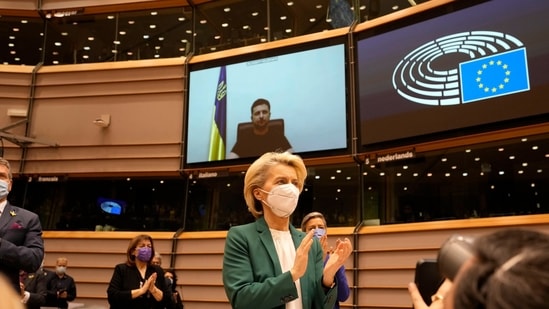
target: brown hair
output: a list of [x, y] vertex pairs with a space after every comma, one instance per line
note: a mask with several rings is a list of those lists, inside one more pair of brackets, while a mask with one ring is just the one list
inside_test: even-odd
[[11, 180], [13, 176], [12, 174], [10, 162], [5, 159], [1, 157], [0, 158], [0, 165], [5, 166], [8, 170], [8, 176], [10, 180]]
[[154, 256], [155, 254], [154, 243], [152, 237], [146, 234], [142, 234], [134, 237], [129, 243], [126, 254], [126, 264], [130, 266], [135, 266], [135, 260], [136, 256], [131, 253], [137, 248], [137, 245], [141, 242], [145, 240], [149, 240], [151, 243], [151, 247], [152, 251], [151, 258], [147, 263], [150, 264], [150, 262]]
[[477, 238], [474, 243], [474, 257], [469, 267], [459, 273], [455, 283], [454, 309], [484, 308], [489, 309], [512, 308], [546, 308], [549, 303], [549, 235], [540, 232], [520, 229], [505, 229]]

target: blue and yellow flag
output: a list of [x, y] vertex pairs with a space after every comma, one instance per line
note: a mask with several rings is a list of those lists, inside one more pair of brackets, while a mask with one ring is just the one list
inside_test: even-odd
[[216, 92], [211, 131], [208, 161], [225, 160], [226, 132], [226, 115], [227, 101], [226, 96], [227, 92], [226, 75], [226, 67], [222, 66], [221, 68]]
[[518, 49], [477, 59], [460, 64], [460, 73], [462, 96], [462, 102], [465, 103], [526, 91], [530, 90], [526, 52], [525, 48]]

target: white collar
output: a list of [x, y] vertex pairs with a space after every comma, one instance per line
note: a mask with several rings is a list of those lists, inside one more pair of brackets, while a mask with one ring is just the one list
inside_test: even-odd
[[0, 214], [3, 212], [7, 204], [7, 198], [5, 201], [1, 202], [0, 203]]

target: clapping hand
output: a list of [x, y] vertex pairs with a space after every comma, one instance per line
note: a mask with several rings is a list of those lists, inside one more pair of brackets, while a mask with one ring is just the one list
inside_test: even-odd
[[325, 286], [330, 286], [333, 282], [336, 273], [339, 268], [344, 265], [344, 264], [347, 259], [351, 254], [353, 249], [351, 242], [348, 238], [342, 240], [338, 239], [336, 242], [336, 247], [331, 253], [329, 258], [324, 268], [324, 274], [323, 282]]
[[307, 268], [308, 260], [308, 254], [313, 243], [314, 230], [310, 230], [306, 235], [299, 246], [296, 250], [296, 255], [293, 267], [290, 271], [293, 279], [295, 281], [300, 278], [305, 274]]
[[155, 288], [155, 284], [157, 276], [157, 274], [156, 272], [152, 274], [151, 275], [146, 281], [144, 285], [149, 292], [153, 293], [153, 292]]

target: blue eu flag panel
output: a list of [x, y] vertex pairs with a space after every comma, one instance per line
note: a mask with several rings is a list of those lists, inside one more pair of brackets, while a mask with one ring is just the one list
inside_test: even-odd
[[461, 84], [462, 103], [466, 103], [526, 91], [530, 89], [529, 83], [526, 50], [525, 48], [520, 48], [515, 50], [499, 53], [465, 62], [459, 64], [459, 73]]

